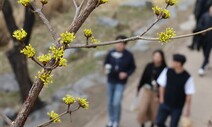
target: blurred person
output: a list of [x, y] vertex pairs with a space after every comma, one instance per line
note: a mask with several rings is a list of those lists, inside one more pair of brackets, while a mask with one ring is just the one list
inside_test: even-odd
[[[107, 126], [108, 127], [118, 127], [120, 123], [121, 115], [121, 104], [123, 96], [124, 91], [126, 86], [127, 81], [130, 76], [135, 71], [136, 67], [133, 55], [131, 52], [126, 49], [127, 42], [122, 42], [115, 45], [115, 49], [111, 50], [108, 54], [104, 63], [105, 68], [108, 75], [107, 93], [108, 95], [108, 110], [109, 120]], [[121, 35], [116, 38], [116, 40], [125, 39], [128, 37]]]
[[[196, 2], [194, 10], [194, 14], [196, 22], [196, 25], [195, 30], [196, 28], [197, 27], [202, 16], [207, 12], [208, 12], [209, 9], [212, 2], [212, 0], [196, 0]], [[195, 35], [193, 38], [192, 44], [187, 47], [192, 50], [196, 49], [199, 50], [200, 50], [201, 46], [201, 37], [203, 36], [199, 35]], [[192, 31], [195, 32], [195, 31], [196, 30]]]
[[[156, 81], [160, 74], [166, 67], [166, 63], [164, 53], [162, 50], [155, 50], [153, 53], [152, 58], [152, 62], [148, 63], [144, 71], [138, 86], [137, 95], [141, 96], [140, 104], [138, 104], [139, 108], [138, 106], [139, 113], [138, 111], [138, 120], [141, 125], [141, 127], [145, 127], [145, 123], [149, 121], [151, 121], [151, 127], [154, 127], [155, 123], [155, 121], [159, 104], [158, 97], [158, 85]], [[140, 94], [139, 95], [139, 90], [142, 93]]]
[[[200, 76], [203, 76], [205, 73], [205, 69], [209, 62], [210, 55], [212, 46], [212, 31], [209, 31], [209, 32], [202, 34], [201, 43], [203, 50], [204, 60], [201, 67], [198, 72]], [[205, 13], [200, 20], [195, 31], [196, 32], [212, 27], [212, 6], [210, 6], [209, 11], [210, 12]]]
[[158, 126], [159, 127], [166, 127], [165, 123], [168, 117], [171, 116], [171, 121], [169, 127], [178, 127], [178, 124], [183, 111], [184, 106], [185, 108], [185, 117], [189, 118], [190, 117], [191, 103], [192, 96], [195, 92], [195, 87], [193, 79], [188, 72], [184, 69], [184, 65], [186, 62], [186, 57], [183, 55], [179, 54], [175, 54], [174, 56], [173, 54], [172, 68], [165, 68], [159, 77], [157, 81], [160, 86], [159, 98], [160, 104], [159, 108], [156, 122]]

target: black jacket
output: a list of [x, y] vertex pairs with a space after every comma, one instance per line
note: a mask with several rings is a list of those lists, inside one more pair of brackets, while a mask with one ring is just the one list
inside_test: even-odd
[[209, 11], [209, 8], [212, 3], [212, 0], [196, 0], [195, 9], [194, 7], [194, 12], [195, 18], [197, 22], [198, 23], [203, 14], [204, 14]]
[[[108, 82], [116, 84], [120, 83], [121, 84], [126, 84], [129, 76], [135, 71], [136, 67], [133, 55], [127, 50], [125, 50], [121, 53], [123, 54], [121, 58], [117, 59], [112, 56], [113, 53], [117, 51], [115, 50], [113, 50], [109, 52], [104, 63], [104, 65], [109, 64], [112, 66], [110, 73], [108, 75]], [[126, 79], [122, 80], [119, 77], [120, 72], [125, 72], [129, 75], [128, 76]]]
[[[202, 17], [197, 25], [197, 27], [194, 32], [198, 32], [206, 29], [212, 27], [212, 15], [211, 17], [209, 13], [205, 13]], [[210, 31], [208, 32], [203, 35], [200, 36], [202, 36], [201, 39], [200, 44], [201, 42], [203, 46], [211, 46], [212, 44], [212, 31]]]
[[156, 82], [161, 73], [164, 69], [165, 67], [166, 69], [166, 65], [163, 65], [159, 67], [155, 67], [153, 63], [149, 63], [149, 65], [148, 63], [142, 75], [139, 83], [137, 88], [138, 92], [139, 92], [143, 85], [144, 86], [146, 84], [150, 85], [152, 88], [152, 81], [155, 80]]

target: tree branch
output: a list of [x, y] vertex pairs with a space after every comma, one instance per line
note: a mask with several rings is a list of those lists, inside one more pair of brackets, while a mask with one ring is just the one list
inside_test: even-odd
[[4, 114], [1, 112], [0, 111], [0, 115], [5, 122], [9, 125], [11, 125], [12, 121]]
[[32, 9], [33, 7], [34, 12], [36, 12], [46, 26], [51, 34], [54, 40], [57, 40], [58, 36], [57, 32], [56, 32], [52, 26], [49, 21], [44, 14], [43, 15], [42, 9], [37, 8], [34, 3], [31, 3]]
[[36, 127], [44, 127], [50, 125], [55, 119], [60, 118], [65, 115], [67, 114], [71, 114], [76, 111], [80, 109], [80, 106], [77, 107], [77, 108], [73, 110], [69, 110], [69, 109], [68, 107], [67, 111], [64, 112], [57, 117], [48, 121], [41, 124]]
[[[76, 33], [88, 17], [91, 13], [96, 7], [97, 3], [98, 5], [98, 0], [89, 0], [87, 3], [86, 7], [84, 9], [79, 15], [79, 17], [78, 15], [74, 21], [73, 19], [73, 21], [69, 27], [68, 30], [70, 32]], [[82, 3], [81, 5], [83, 5]]]
[[[66, 49], [77, 48], [97, 48], [95, 47], [110, 45], [119, 43], [129, 41], [143, 40], [150, 41], [159, 41], [159, 38], [148, 38], [137, 36], [132, 36], [134, 37], [130, 37], [126, 39], [124, 39], [112, 41], [103, 42], [98, 44], [88, 44], [90, 45], [83, 44], [79, 44], [71, 45], [70, 47], [66, 47]], [[190, 34], [182, 35], [171, 38], [171, 40], [179, 39], [193, 36], [205, 33], [211, 31], [212, 31], [212, 27], [209, 28], [204, 30], [202, 30], [202, 31]]]

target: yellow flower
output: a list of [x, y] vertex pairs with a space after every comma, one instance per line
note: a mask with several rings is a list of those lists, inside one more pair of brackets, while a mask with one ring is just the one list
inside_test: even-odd
[[169, 10], [165, 9], [163, 11], [162, 18], [166, 19], [170, 18], [171, 15]]
[[45, 64], [50, 61], [52, 57], [51, 58], [51, 54], [44, 54], [42, 55], [37, 57], [37, 58], [41, 63]]
[[30, 1], [31, 0], [18, 0], [18, 3], [21, 4], [26, 7], [27, 6], [29, 5]]
[[96, 44], [100, 43], [99, 39], [98, 41], [93, 35], [90, 39], [92, 43]]
[[66, 97], [63, 97], [62, 101], [63, 99], [63, 101], [66, 105], [70, 105], [76, 102], [74, 97], [70, 95], [66, 95]]
[[46, 86], [52, 83], [53, 83], [53, 76], [50, 74], [44, 71], [44, 68], [43, 70], [38, 72], [38, 76], [34, 77], [37, 78], [39, 78], [44, 84]]
[[67, 60], [64, 58], [60, 58], [59, 64], [60, 68], [62, 66], [67, 66]]
[[178, 0], [165, 0], [166, 4], [172, 6], [177, 4]]
[[17, 39], [15, 40], [21, 41], [27, 37], [27, 34], [25, 30], [21, 29], [19, 30], [17, 30], [13, 32], [13, 37]]
[[74, 41], [75, 37], [74, 33], [66, 32], [64, 34], [63, 32], [60, 36], [62, 37], [58, 39], [62, 40], [61, 41], [61, 43], [65, 44], [69, 44]]
[[36, 53], [34, 48], [29, 44], [29, 45], [25, 47], [25, 48], [21, 50], [21, 54], [22, 53], [28, 57], [29, 58], [30, 58], [34, 57]]
[[100, 0], [100, 3], [103, 4], [108, 3], [110, 1], [108, 0]]
[[89, 101], [88, 103], [87, 99], [83, 98], [77, 98], [78, 103], [80, 107], [85, 109], [89, 109]]
[[54, 123], [61, 122], [61, 121], [58, 114], [53, 111], [49, 112], [47, 114], [50, 118], [51, 121], [52, 119]]
[[174, 32], [173, 28], [166, 28], [166, 31], [165, 32], [161, 32], [159, 35], [158, 33], [160, 42], [164, 43], [163, 44], [168, 42], [171, 38], [175, 37], [176, 35], [175, 30]]
[[90, 29], [84, 29], [84, 36], [88, 38], [90, 38], [92, 35], [92, 30]]
[[48, 0], [41, 0], [41, 3], [44, 5], [48, 3]]
[[53, 58], [55, 58], [57, 60], [63, 57], [64, 55], [64, 51], [63, 47], [57, 48], [53, 45], [50, 47], [50, 51], [52, 52]]
[[157, 6], [153, 7], [152, 9], [156, 16], [157, 14], [157, 16], [161, 15], [161, 14], [163, 10], [163, 9]]

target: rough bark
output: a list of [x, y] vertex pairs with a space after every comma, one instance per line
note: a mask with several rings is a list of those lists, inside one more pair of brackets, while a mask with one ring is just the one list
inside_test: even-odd
[[[32, 85], [32, 82], [30, 78], [27, 63], [27, 59], [24, 55], [20, 53], [20, 51], [23, 47], [21, 44], [14, 39], [13, 40], [14, 44], [13, 48], [9, 50], [6, 54], [7, 57], [14, 73], [17, 81], [19, 85], [21, 98], [21, 99], [23, 103], [26, 99], [28, 95], [30, 89]], [[2, 9], [8, 30], [9, 31], [12, 38], [13, 38], [12, 35], [14, 31], [18, 29], [17, 24], [16, 26], [15, 20], [12, 14], [13, 14], [13, 11], [10, 2], [7, 0], [4, 3], [3, 9]], [[34, 24], [35, 18], [34, 14], [28, 9], [26, 9], [25, 14], [24, 29], [27, 31], [28, 35], [24, 42], [22, 43], [28, 44], [30, 39], [30, 37], [32, 30]], [[41, 101], [38, 99], [36, 103], [35, 109], [39, 108], [43, 105]]]

